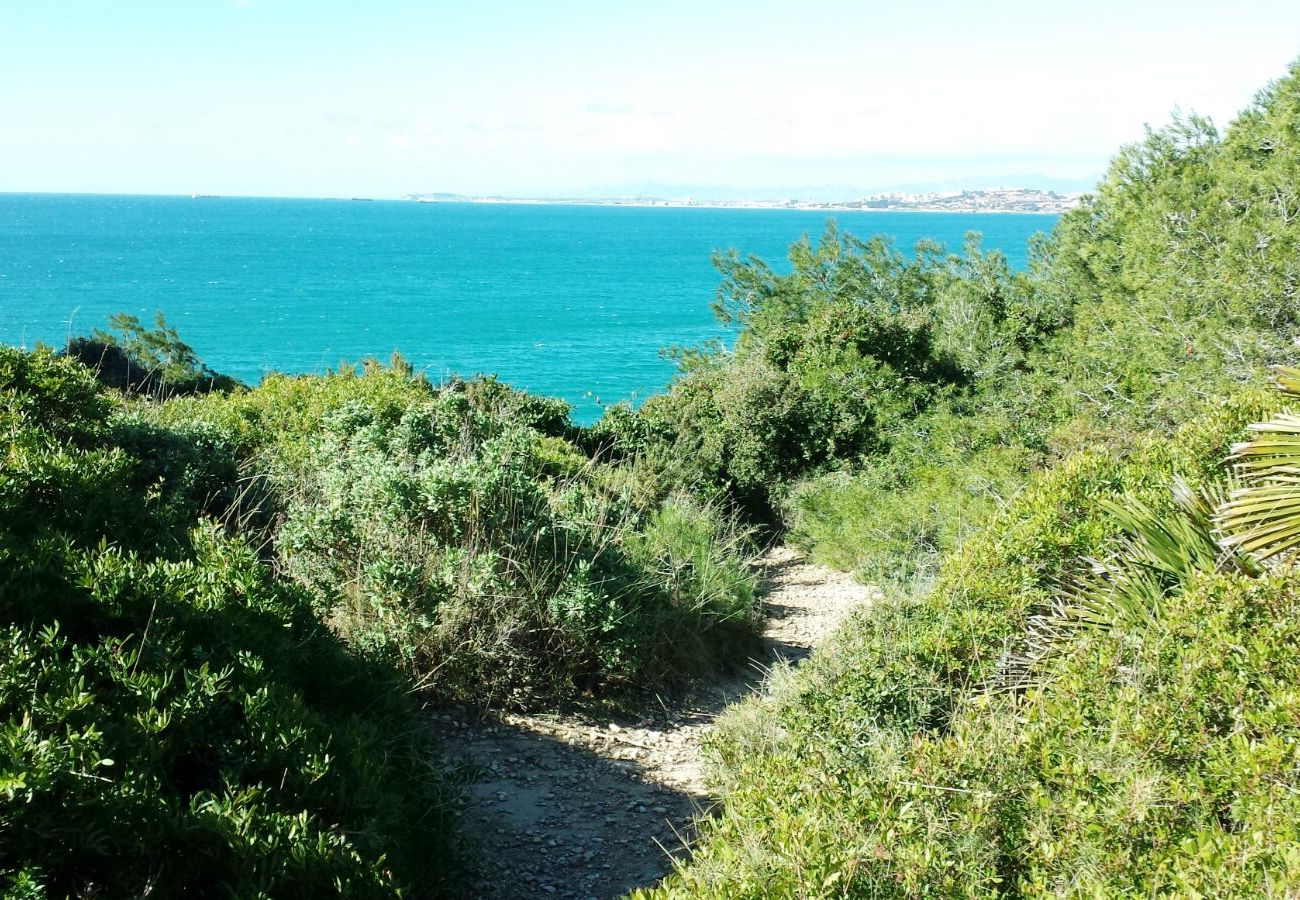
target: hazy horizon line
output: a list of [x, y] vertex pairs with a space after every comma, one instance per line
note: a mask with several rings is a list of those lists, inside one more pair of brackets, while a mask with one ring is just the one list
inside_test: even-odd
[[[1101, 179], [1060, 179], [1080, 184], [1088, 183], [1092, 186], [1086, 189], [1044, 186], [1020, 182], [999, 182], [996, 187], [986, 183], [977, 185], [923, 184], [874, 189], [838, 190], [831, 186], [786, 190], [776, 188], [747, 190], [728, 186], [698, 186], [699, 190], [677, 190], [688, 186], [661, 185], [665, 192], [624, 190], [605, 193], [592, 188], [553, 192], [490, 192], [455, 190], [411, 190], [398, 194], [272, 194], [235, 191], [208, 191], [19, 190], [0, 189], [0, 196], [58, 196], [155, 197], [206, 199], [386, 201], [410, 202], [406, 198], [440, 196], [527, 202], [632, 201], [656, 200], [670, 202], [688, 199], [698, 203], [721, 202], [830, 202], [859, 200], [895, 194], [916, 194], [962, 192], [1035, 190], [1066, 195], [1088, 194]], [[993, 180], [976, 178], [971, 181], [989, 181]]]

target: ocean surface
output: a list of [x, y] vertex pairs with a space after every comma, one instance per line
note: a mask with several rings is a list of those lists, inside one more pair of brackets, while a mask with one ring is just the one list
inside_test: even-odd
[[[714, 250], [735, 247], [786, 271], [785, 249], [803, 234], [820, 235], [828, 215], [823, 212], [504, 204], [427, 204], [391, 201], [0, 194], [0, 343], [30, 346], [40, 341], [59, 346], [69, 337], [103, 326], [113, 312], [128, 311], [151, 323], [158, 309], [212, 368], [252, 383], [268, 372], [314, 373], [371, 355], [386, 360], [395, 349], [434, 379], [491, 372], [517, 387], [570, 400], [579, 422], [596, 418], [603, 404], [641, 399], [664, 388], [674, 370], [659, 349], [726, 336], [709, 309], [720, 278], [709, 260]], [[908, 254], [917, 240], [930, 237], [958, 250], [968, 229], [983, 233], [985, 247], [1000, 249], [1015, 267], [1025, 266], [1030, 235], [1051, 229], [1057, 217], [1046, 215], [840, 212], [834, 215], [842, 229], [862, 237], [886, 233]]]

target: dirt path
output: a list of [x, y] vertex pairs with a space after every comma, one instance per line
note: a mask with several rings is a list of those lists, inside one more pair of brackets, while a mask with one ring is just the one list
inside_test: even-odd
[[632, 720], [603, 721], [557, 716], [506, 715], [477, 721], [458, 711], [443, 711], [440, 731], [448, 736], [445, 759], [470, 774], [461, 828], [479, 865], [478, 883], [465, 896], [496, 898], [610, 898], [656, 881], [670, 870], [669, 851], [679, 853], [691, 838], [691, 821], [713, 801], [704, 778], [701, 739], [722, 709], [759, 687], [763, 669], [776, 660], [801, 661], [854, 608], [871, 600], [873, 593], [846, 575], [804, 563], [794, 551], [780, 547], [763, 557], [763, 589], [768, 614], [762, 654], [745, 674], [721, 679]]

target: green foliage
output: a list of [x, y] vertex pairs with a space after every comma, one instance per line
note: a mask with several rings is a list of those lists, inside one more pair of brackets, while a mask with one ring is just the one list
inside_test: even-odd
[[[514, 418], [519, 407], [475, 403], [476, 390], [446, 390], [400, 411], [383, 412], [360, 401], [346, 402], [326, 417], [301, 469], [280, 487], [287, 515], [275, 542], [283, 571], [311, 589], [320, 616], [355, 645], [385, 655], [411, 670], [418, 683], [440, 694], [479, 703], [524, 704], [599, 686], [654, 684], [693, 671], [728, 651], [736, 625], [752, 628], [753, 588], [737, 543], [715, 544], [727, 526], [719, 519], [686, 516], [678, 506], [643, 506], [602, 465], [587, 460], [576, 447]], [[713, 568], [705, 578], [662, 578], [659, 565], [678, 550], [668, 539], [696, 540]]]
[[662, 652], [668, 652], [673, 667], [693, 668], [691, 661], [707, 657], [711, 642], [721, 639], [747, 645], [760, 624], [761, 610], [754, 575], [747, 564], [749, 552], [748, 534], [716, 505], [702, 504], [688, 495], [675, 495], [656, 509], [641, 530], [626, 537], [625, 546], [628, 557], [644, 569], [650, 582], [661, 590], [670, 609], [679, 610]]
[[[827, 420], [825, 397], [819, 397], [788, 374], [755, 356], [727, 368], [722, 376], [692, 375], [674, 385], [673, 395], [648, 400], [642, 413], [662, 429], [676, 434], [672, 456], [689, 461], [699, 474], [693, 480], [705, 486], [726, 488], [743, 508], [759, 519], [771, 516], [772, 497], [796, 477], [827, 462], [827, 449], [836, 440], [836, 428]], [[858, 406], [848, 417], [847, 430], [859, 429], [870, 408]]]
[[793, 483], [809, 475], [845, 469], [882, 452], [924, 412], [941, 401], [974, 396], [1023, 369], [1028, 354], [1061, 323], [1062, 314], [1039, 301], [1025, 276], [1011, 273], [1000, 253], [984, 253], [972, 234], [963, 256], [945, 255], [939, 246], [923, 242], [909, 260], [880, 238], [865, 241], [839, 232], [832, 223], [816, 246], [806, 239], [790, 247], [791, 272], [781, 276], [760, 260], [729, 253], [714, 259], [723, 276], [715, 309], [721, 321], [743, 325], [733, 352], [717, 348], [678, 356], [684, 371], [666, 395], [649, 399], [640, 414], [646, 444], [668, 443], [672, 459], [689, 460], [689, 468], [674, 477], [703, 491], [722, 490], [755, 521], [776, 524], [777, 511]]
[[[93, 371], [65, 356], [0, 348], [0, 431], [7, 441], [0, 476], [0, 814], [0, 883], [15, 896], [225, 892], [239, 896], [438, 894], [449, 866], [447, 813], [428, 733], [409, 697], [414, 690], [485, 705], [552, 703], [593, 691], [662, 686], [739, 656], [751, 643], [758, 609], [746, 535], [721, 508], [673, 490], [637, 445], [615, 454], [569, 424], [566, 404], [513, 391], [492, 378], [433, 387], [399, 359], [387, 368], [371, 361], [319, 377], [269, 377], [260, 387], [226, 392], [102, 391]], [[151, 351], [192, 366], [165, 329]], [[597, 444], [595, 460], [569, 438]]]
[[[266, 896], [335, 894], [385, 896], [433, 877], [424, 854], [445, 855], [441, 805], [424, 741], [410, 736], [417, 724], [394, 679], [357, 663], [310, 618], [301, 599], [274, 583], [247, 549], [202, 532], [195, 558], [175, 563], [147, 561], [110, 550], [64, 551], [59, 578], [74, 601], [63, 622], [43, 617], [15, 622], [0, 635], [0, 704], [6, 723], [0, 731], [0, 829], [7, 835], [0, 870], [25, 870], [57, 896], [95, 890], [119, 896], [207, 890], [220, 884], [233, 894]], [[426, 817], [433, 831], [409, 833], [407, 823]]]
[[1216, 502], [1191, 487], [1177, 476], [1172, 481], [1172, 506], [1157, 507], [1138, 497], [1125, 497], [1121, 503], [1105, 501], [1103, 506], [1126, 533], [1107, 559], [1093, 561], [1086, 571], [1065, 581], [1050, 611], [1031, 618], [1024, 650], [1013, 655], [996, 680], [1013, 687], [1021, 687], [1037, 678], [1046, 660], [1066, 652], [1082, 631], [1110, 631], [1130, 640], [1140, 640], [1163, 627], [1168, 599], [1184, 589], [1198, 574], [1222, 570], [1256, 578], [1262, 571], [1256, 559], [1222, 546], [1213, 523]]
[[0, 390], [4, 405], [0, 410], [3, 415], [6, 437], [12, 442], [27, 428], [39, 429], [53, 435], [62, 441], [84, 447], [92, 443], [100, 435], [103, 421], [109, 410], [109, 404], [83, 369], [68, 361], [55, 359], [46, 349], [28, 353], [5, 347], [0, 349]]
[[162, 396], [228, 391], [237, 387], [238, 383], [232, 378], [213, 372], [181, 338], [175, 328], [168, 325], [161, 310], [156, 316], [154, 329], [146, 328], [136, 316], [118, 312], [110, 318], [110, 332], [98, 329], [88, 338], [78, 337], [69, 341], [64, 353], [91, 369], [103, 383], [128, 393]]
[[260, 464], [288, 474], [304, 467], [312, 438], [319, 432], [326, 417], [343, 404], [354, 401], [367, 403], [383, 416], [398, 416], [409, 404], [427, 401], [436, 390], [424, 377], [415, 375], [404, 366], [386, 367], [371, 359], [357, 366], [344, 365], [321, 376], [269, 375], [253, 390], [213, 395], [172, 397], [164, 404], [141, 404], [140, 415], [162, 426], [209, 426], [231, 435], [240, 458], [256, 458]]
[[1034, 896], [1261, 896], [1291, 888], [1300, 876], [1296, 825], [1295, 712], [1297, 598], [1290, 577], [1257, 582], [1204, 575], [1170, 603], [1166, 632], [1134, 651], [1113, 635], [1090, 634], [1057, 667], [1051, 689], [1016, 701], [1004, 696], [975, 701], [957, 715], [945, 732], [917, 740], [875, 731], [812, 751], [781, 752], [748, 769], [690, 868], [667, 883], [658, 896], [720, 897]]
[[[137, 431], [152, 423], [192, 442], [220, 442], [214, 456], [232, 467], [220, 491], [186, 483], [183, 489], [209, 509], [225, 506], [223, 517], [271, 548], [281, 572], [308, 590], [318, 616], [357, 649], [405, 670], [416, 684], [438, 696], [480, 704], [536, 705], [593, 691], [663, 685], [727, 660], [745, 646], [756, 606], [742, 544], [721, 514], [681, 519], [681, 528], [710, 528], [716, 571], [735, 576], [725, 593], [717, 580], [665, 581], [650, 536], [681, 504], [669, 502], [672, 484], [633, 439], [619, 450], [614, 432], [580, 431], [569, 423], [566, 404], [514, 391], [495, 379], [460, 380], [437, 388], [405, 366], [367, 362], [320, 377], [269, 377], [256, 389], [140, 405]], [[193, 480], [207, 485], [207, 475], [194, 468]]]
[[385, 896], [433, 889], [449, 856], [446, 813], [425, 733], [398, 677], [359, 658], [319, 625], [301, 593], [276, 577], [247, 545], [197, 521], [231, 474], [206, 458], [223, 444], [118, 418], [88, 371], [63, 357], [5, 349], [0, 350], [0, 402], [6, 458], [0, 473], [0, 830], [0, 884], [25, 896], [133, 896], [217, 891], [242, 896]]
[[941, 561], [1002, 507], [1019, 490], [1035, 458], [1032, 452], [1014, 443], [1015, 430], [1002, 417], [991, 414], [978, 418], [956, 414], [946, 405], [912, 421], [907, 433], [895, 434], [890, 452], [870, 458], [854, 471], [840, 471], [800, 481], [787, 496], [782, 515], [788, 526], [787, 540], [810, 549], [815, 559], [834, 567], [855, 572], [863, 582], [921, 592], [931, 583]]
[[[1164, 485], [1175, 473], [1197, 490], [1223, 477], [1219, 461], [1245, 423], [1265, 412], [1271, 400], [1254, 393], [1223, 405], [1171, 440], [1149, 441], [1128, 460], [1097, 452], [1083, 454], [1036, 479], [993, 523], [949, 558], [929, 595], [887, 598], [860, 616], [794, 674], [777, 680], [771, 694], [727, 714], [715, 743], [727, 792], [722, 816], [708, 821], [694, 856], [655, 896], [745, 897], [1083, 894], [1252, 895], [1300, 876], [1295, 825], [1297, 719], [1293, 687], [1297, 597], [1290, 572], [1266, 580], [1219, 572], [1217, 545], [1203, 541], [1210, 520], [1204, 506], [1180, 519]], [[1179, 590], [1161, 592], [1159, 615], [1107, 620], [1110, 628], [1075, 628], [1029, 691], [1018, 695], [984, 689], [1027, 640], [1027, 627], [1086, 557], [1105, 558], [1109, 548], [1178, 582]], [[1125, 527], [1146, 535], [1122, 538]]]
[[[1250, 426], [1256, 436], [1251, 440], [1234, 447], [1232, 458], [1236, 464], [1239, 477], [1246, 485], [1233, 492], [1220, 511], [1220, 522], [1229, 535], [1228, 544], [1245, 552], [1268, 558], [1290, 552], [1300, 543], [1300, 462], [1300, 417], [1289, 413], [1280, 413], [1267, 422]], [[1290, 398], [1300, 397], [1300, 369], [1279, 367], [1276, 381], [1279, 389]]]
[[521, 426], [533, 429], [549, 437], [559, 438], [571, 436], [574, 430], [569, 418], [570, 408], [567, 403], [556, 398], [544, 397], [513, 389], [502, 383], [494, 375], [464, 382], [464, 389], [471, 405], [476, 409], [495, 418], [511, 421]]
[[1180, 119], [1119, 154], [1094, 197], [1061, 219], [1039, 284], [1045, 293], [1074, 300], [1075, 320], [1053, 365], [1075, 402], [1094, 404], [1105, 416], [1178, 419], [1190, 400], [1254, 378], [1263, 364], [1284, 361], [1296, 336], [1300, 227], [1295, 186], [1300, 175], [1300, 147], [1294, 127], [1300, 100], [1300, 67], [1262, 93], [1221, 138], [1209, 122], [1194, 116]]

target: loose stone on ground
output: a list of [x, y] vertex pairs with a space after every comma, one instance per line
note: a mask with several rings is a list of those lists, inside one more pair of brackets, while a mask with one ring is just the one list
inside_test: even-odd
[[740, 675], [722, 676], [689, 694], [631, 720], [599, 721], [570, 716], [506, 714], [482, 719], [454, 709], [437, 713], [447, 762], [470, 773], [461, 811], [462, 829], [478, 871], [471, 896], [508, 899], [547, 896], [608, 899], [657, 881], [671, 869], [671, 857], [685, 853], [694, 836], [692, 822], [715, 801], [706, 782], [701, 741], [721, 711], [758, 688], [764, 671], [779, 659], [797, 663], [837, 627], [852, 610], [873, 600], [874, 592], [846, 575], [803, 562], [795, 551], [777, 547], [761, 560], [766, 611], [762, 656]]

